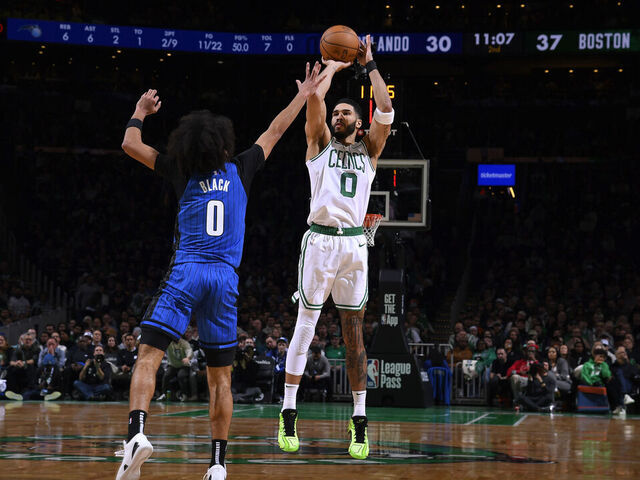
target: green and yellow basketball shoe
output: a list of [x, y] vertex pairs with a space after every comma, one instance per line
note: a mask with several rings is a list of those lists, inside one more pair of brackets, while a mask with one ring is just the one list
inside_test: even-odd
[[349, 420], [348, 429], [351, 438], [351, 442], [348, 451], [351, 456], [356, 459], [367, 459], [369, 452], [369, 445], [367, 431], [367, 426], [368, 424], [366, 416], [354, 416]]
[[279, 416], [279, 421], [278, 444], [281, 449], [286, 452], [296, 452], [299, 448], [299, 439], [298, 439], [296, 426], [297, 422], [297, 409], [284, 409]]

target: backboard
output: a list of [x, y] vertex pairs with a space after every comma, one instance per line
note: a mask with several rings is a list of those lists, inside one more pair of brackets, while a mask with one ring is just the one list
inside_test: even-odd
[[420, 159], [379, 159], [377, 164], [376, 175], [373, 181], [367, 213], [378, 213], [384, 216], [379, 227], [390, 227], [407, 229], [420, 228], [426, 228], [428, 224], [427, 212], [429, 176], [429, 161]]

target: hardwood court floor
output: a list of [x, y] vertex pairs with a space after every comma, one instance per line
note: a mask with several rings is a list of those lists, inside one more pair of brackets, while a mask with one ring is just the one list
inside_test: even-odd
[[[355, 479], [490, 479], [495, 480], [519, 478], [587, 479], [640, 478], [640, 417], [630, 416], [623, 420], [606, 416], [516, 414], [504, 411], [471, 407], [412, 409], [369, 408], [371, 455], [366, 461], [355, 461], [347, 455], [346, 424], [352, 408], [345, 404], [300, 404], [298, 426], [302, 449], [294, 454], [284, 454], [278, 449], [276, 437], [278, 405], [235, 405], [228, 455], [228, 480], [310, 478], [326, 480]], [[125, 435], [128, 409], [126, 403], [35, 402], [0, 402], [0, 480], [22, 479], [55, 480], [114, 479], [121, 459], [114, 456]], [[155, 449], [153, 456], [143, 467], [141, 479], [201, 479], [208, 466], [210, 455], [210, 440], [206, 404], [153, 403], [146, 431]]]

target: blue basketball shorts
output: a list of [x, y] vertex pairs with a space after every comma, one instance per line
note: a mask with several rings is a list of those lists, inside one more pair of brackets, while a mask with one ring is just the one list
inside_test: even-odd
[[144, 315], [141, 325], [158, 330], [177, 340], [185, 333], [193, 314], [197, 324], [200, 344], [206, 349], [213, 350], [230, 348], [237, 345], [237, 320], [238, 276], [232, 266], [224, 263], [198, 263], [190, 262], [172, 265], [169, 269], [158, 291], [154, 296]]

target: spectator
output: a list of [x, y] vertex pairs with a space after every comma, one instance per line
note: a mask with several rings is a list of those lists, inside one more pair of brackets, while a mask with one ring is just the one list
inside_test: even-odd
[[455, 344], [457, 336], [460, 332], [464, 331], [464, 324], [461, 322], [456, 322], [454, 325], [454, 333], [450, 335], [449, 340], [449, 344], [453, 350], [454, 346], [455, 348]]
[[490, 373], [488, 403], [491, 407], [497, 394], [503, 397], [507, 397], [510, 391], [507, 373], [508, 368], [507, 361], [507, 355], [505, 349], [501, 347], [497, 349], [496, 353], [497, 357], [492, 363]]
[[613, 378], [611, 371], [606, 361], [607, 355], [607, 351], [600, 341], [595, 341], [592, 350], [592, 357], [582, 367], [580, 374], [580, 383], [585, 385], [596, 386], [606, 386], [607, 394], [609, 400], [610, 406], [613, 410], [614, 415], [624, 415], [626, 412], [623, 402], [623, 397], [621, 391], [621, 387], [617, 378]]
[[166, 400], [171, 400], [169, 392], [170, 382], [177, 377], [180, 393], [177, 399], [182, 402], [186, 400], [192, 401], [197, 399], [197, 388], [195, 375], [191, 375], [191, 361], [193, 354], [192, 347], [186, 339], [181, 338], [177, 341], [172, 341], [169, 345], [166, 352], [167, 358], [167, 364], [162, 382], [162, 395], [156, 399], [159, 401]]
[[573, 372], [577, 367], [582, 365], [588, 361], [590, 357], [589, 353], [585, 349], [585, 344], [581, 341], [576, 341], [573, 348], [570, 353], [569, 358], [569, 367]]
[[5, 335], [0, 333], [0, 379], [4, 379], [12, 357], [13, 349], [8, 343]]
[[31, 336], [27, 334], [21, 334], [18, 348], [14, 349], [7, 374], [7, 389], [6, 396], [10, 399], [9, 391], [18, 394], [28, 388], [35, 388], [37, 377], [37, 365], [39, 349], [33, 345], [33, 340]]
[[513, 349], [513, 341], [509, 338], [504, 339], [504, 347], [506, 354], [506, 359], [507, 367], [511, 367], [516, 361], [522, 358], [520, 352]]
[[34, 348], [35, 346], [38, 350], [42, 350], [46, 348], [47, 342], [49, 340], [50, 336], [48, 332], [46, 331], [42, 331], [38, 337], [38, 341], [36, 345], [34, 342]]
[[453, 363], [452, 367], [454, 367], [460, 363], [464, 360], [468, 360], [472, 359], [473, 353], [468, 345], [467, 338], [467, 334], [463, 329], [456, 334], [455, 343], [453, 350]]
[[566, 344], [562, 344], [559, 348], [559, 358], [563, 358], [569, 365], [569, 349], [567, 345]]
[[257, 374], [259, 366], [254, 359], [255, 348], [252, 339], [247, 339], [244, 343], [244, 349], [236, 351], [236, 357], [233, 363], [231, 388], [234, 402], [239, 403], [252, 403], [255, 401], [261, 401], [265, 396], [257, 385]]
[[264, 355], [269, 356], [274, 358], [277, 356], [278, 352], [277, 346], [277, 342], [276, 338], [271, 335], [267, 335], [265, 341], [265, 349], [263, 353]]
[[547, 362], [540, 363], [534, 362], [529, 365], [528, 374], [528, 379], [525, 392], [514, 399], [516, 406], [516, 410], [520, 406], [526, 410], [533, 411], [553, 411], [553, 403], [554, 393], [556, 389], [556, 382], [554, 376], [549, 373]]
[[58, 367], [56, 358], [50, 353], [45, 353], [42, 364], [38, 369], [37, 380], [37, 388], [25, 390], [22, 394], [22, 399], [27, 400], [40, 400], [51, 401], [60, 398], [62, 394], [62, 375]]
[[326, 357], [322, 355], [322, 351], [319, 345], [315, 345], [310, 347], [311, 353], [311, 358], [308, 358], [304, 374], [302, 380], [302, 389], [303, 393], [307, 393], [311, 390], [318, 390], [323, 401], [327, 398], [329, 390], [330, 368], [330, 364]]
[[548, 370], [553, 373], [555, 377], [557, 390], [566, 398], [569, 394], [571, 390], [572, 381], [568, 363], [564, 358], [559, 357], [556, 347], [551, 346], [547, 350]]
[[634, 348], [634, 340], [632, 334], [627, 334], [623, 341], [623, 345], [626, 349], [627, 355], [630, 360], [630, 362], [635, 364], [640, 365], [640, 348]]
[[112, 390], [110, 383], [112, 369], [106, 361], [102, 345], [96, 345], [93, 354], [93, 358], [88, 358], [84, 366], [79, 374], [79, 379], [73, 383], [74, 388], [79, 392], [80, 399], [91, 400], [104, 397], [110, 398]]
[[16, 286], [13, 290], [13, 294], [9, 298], [7, 304], [9, 310], [12, 316], [17, 320], [28, 317], [30, 313], [31, 309], [31, 305], [28, 299], [24, 296], [22, 288]]
[[[282, 398], [284, 394], [285, 373], [286, 359], [288, 348], [288, 340], [284, 337], [280, 337], [277, 342], [277, 352], [275, 356], [267, 354], [275, 359], [274, 373], [274, 389], [277, 399]], [[270, 335], [267, 339], [267, 343], [272, 337]]]
[[89, 342], [89, 337], [83, 335], [78, 338], [76, 346], [72, 349], [68, 358], [67, 365], [63, 373], [63, 383], [65, 396], [71, 394], [72, 386], [75, 381], [78, 380], [80, 373], [86, 364], [90, 356], [88, 348]]
[[109, 336], [107, 339], [107, 343], [104, 349], [105, 354], [105, 358], [113, 367], [113, 374], [117, 371], [118, 358], [119, 350], [116, 344], [116, 338], [113, 336]]
[[112, 384], [115, 392], [118, 393], [122, 392], [127, 393], [130, 385], [133, 370], [137, 357], [138, 351], [135, 339], [131, 333], [125, 335], [125, 349], [121, 350], [117, 349], [116, 371], [113, 376]]
[[405, 325], [405, 334], [409, 343], [422, 343], [421, 332], [418, 323], [418, 317], [413, 313], [409, 313], [407, 316], [407, 321]]
[[482, 339], [478, 339], [476, 345], [476, 350], [474, 353], [472, 358], [477, 361], [475, 369], [478, 374], [482, 375], [486, 368], [491, 366], [491, 365], [496, 359], [496, 354], [495, 349], [491, 348], [487, 348], [486, 342], [492, 342], [491, 339], [484, 340]]
[[345, 345], [341, 343], [341, 339], [339, 335], [331, 335], [330, 340], [330, 345], [326, 347], [325, 352], [325, 356], [329, 359], [346, 359], [346, 349]]
[[[94, 351], [96, 346], [102, 346], [104, 351], [104, 346], [102, 343], [102, 333], [100, 329], [95, 329], [92, 334], [91, 337], [92, 341], [89, 347], [89, 350], [92, 355]], [[95, 319], [99, 321], [101, 320], [99, 319]]]
[[[61, 335], [58, 331], [54, 331], [51, 336], [51, 338], [55, 340], [58, 348], [64, 353], [66, 359], [67, 346], [62, 343], [62, 339]], [[66, 337], [68, 341], [68, 334]], [[62, 333], [67, 333], [63, 331]]]
[[640, 368], [638, 365], [630, 363], [627, 353], [627, 351], [624, 346], [619, 346], [616, 350], [616, 361], [612, 367], [612, 372], [619, 382], [621, 387], [621, 392], [624, 396], [623, 403], [625, 406], [632, 403], [635, 403], [635, 399], [631, 397], [637, 396], [640, 386]]
[[63, 371], [65, 366], [66, 360], [65, 352], [60, 348], [54, 338], [50, 338], [46, 344], [46, 348], [40, 351], [38, 359], [38, 367], [42, 367], [44, 357], [48, 354], [54, 357], [56, 364], [59, 371]]
[[518, 398], [527, 387], [529, 376], [529, 370], [532, 365], [537, 362], [537, 357], [538, 347], [536, 343], [532, 341], [528, 341], [526, 346], [527, 358], [518, 360], [508, 369], [507, 373], [511, 386], [514, 400]]

